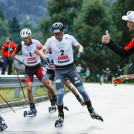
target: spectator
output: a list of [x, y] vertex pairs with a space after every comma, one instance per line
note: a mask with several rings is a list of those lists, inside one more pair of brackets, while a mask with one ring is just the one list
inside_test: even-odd
[[90, 78], [90, 70], [88, 66], [86, 69], [86, 82], [88, 82]]
[[80, 64], [76, 67], [77, 74], [78, 73], [80, 75], [82, 68]]
[[116, 77], [121, 77], [119, 76], [123, 75], [122, 68], [121, 70], [120, 66], [117, 66], [117, 72]]
[[12, 38], [8, 37], [6, 38], [6, 42], [3, 46], [2, 49], [2, 53], [4, 60], [2, 71], [2, 75], [5, 75], [5, 71], [8, 65], [8, 75], [11, 75], [13, 61], [14, 57], [11, 55], [16, 52], [16, 45], [12, 42]]
[[110, 69], [108, 68], [106, 69], [107, 75], [107, 82], [111, 82], [112, 80], [112, 73]]

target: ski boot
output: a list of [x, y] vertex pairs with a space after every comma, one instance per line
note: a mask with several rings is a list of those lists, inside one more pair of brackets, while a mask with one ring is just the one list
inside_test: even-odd
[[92, 119], [96, 119], [102, 121], [103, 123], [103, 118], [98, 114], [94, 111], [93, 107], [92, 107], [90, 108], [89, 109], [90, 115]]
[[48, 108], [49, 112], [55, 112], [56, 111], [56, 107], [55, 103], [51, 103], [51, 107]]
[[82, 106], [85, 106], [86, 105], [80, 97], [79, 95], [77, 96], [76, 97], [78, 101], [79, 101]]
[[1, 131], [7, 128], [7, 125], [2, 117], [0, 115], [0, 131]]
[[64, 113], [59, 113], [58, 118], [59, 119], [55, 121], [55, 127], [61, 127], [63, 125], [64, 119]]
[[36, 116], [37, 112], [36, 108], [35, 107], [34, 103], [31, 103], [30, 106], [30, 111], [24, 111], [24, 117], [26, 117], [28, 115], [32, 116]]

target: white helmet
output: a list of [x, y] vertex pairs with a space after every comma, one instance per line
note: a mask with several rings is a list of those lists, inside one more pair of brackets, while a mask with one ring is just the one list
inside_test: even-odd
[[20, 36], [21, 38], [25, 38], [30, 37], [31, 33], [31, 30], [27, 28], [25, 29], [24, 29], [20, 32]]

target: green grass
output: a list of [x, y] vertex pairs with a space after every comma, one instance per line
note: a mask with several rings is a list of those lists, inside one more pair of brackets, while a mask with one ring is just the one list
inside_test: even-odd
[[[0, 92], [0, 93], [4, 98], [7, 102], [16, 101], [24, 99], [24, 97], [22, 91], [22, 89], [20, 93], [20, 98], [16, 98], [14, 97], [15, 93], [15, 89], [14, 88], [2, 89], [1, 87]], [[34, 95], [34, 97], [47, 95], [48, 94], [46, 90], [45, 92], [44, 86], [39, 86], [41, 87], [38, 87], [37, 91], [37, 95]], [[24, 93], [27, 99], [27, 90], [28, 89], [24, 88], [23, 87]], [[4, 101], [0, 96], [0, 103], [4, 103]], [[55, 88], [55, 87], [54, 85], [55, 92], [56, 94], [57, 90]], [[65, 88], [66, 92], [68, 89], [69, 88]]]
[[[24, 97], [22, 91], [20, 93], [20, 98], [16, 98], [14, 97], [15, 93], [15, 89], [13, 88], [8, 89], [10, 88], [6, 89], [0, 89], [0, 94], [4, 97], [6, 101], [10, 102], [11, 101], [15, 101], [24, 99]], [[34, 95], [34, 97], [40, 96], [47, 95], [47, 91], [44, 90], [44, 87], [38, 87], [37, 91], [37, 95]], [[24, 92], [27, 99], [27, 92], [26, 88], [22, 88], [24, 89]], [[0, 96], [0, 103], [3, 103], [4, 101]]]

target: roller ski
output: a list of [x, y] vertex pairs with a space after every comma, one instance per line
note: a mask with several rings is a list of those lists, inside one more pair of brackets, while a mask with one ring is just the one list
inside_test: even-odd
[[7, 125], [2, 117], [0, 115], [0, 131], [2, 131], [7, 128]]
[[55, 112], [57, 109], [55, 104], [52, 104], [54, 105], [50, 105], [52, 106], [48, 108], [48, 111], [51, 112]]
[[93, 108], [91, 107], [89, 110], [91, 118], [94, 119], [95, 119], [99, 120], [103, 122], [103, 118], [95, 112]]
[[30, 111], [24, 111], [24, 117], [29, 116], [36, 116], [37, 112], [36, 108], [35, 107], [34, 103], [30, 103]]
[[38, 110], [34, 109], [29, 111], [24, 111], [24, 117], [29, 116], [36, 116], [37, 112], [37, 111]]
[[63, 125], [64, 119], [64, 113], [59, 113], [58, 118], [59, 119], [55, 121], [55, 127], [61, 127]]
[[68, 112], [69, 110], [67, 106], [63, 106], [63, 109], [67, 110]]

